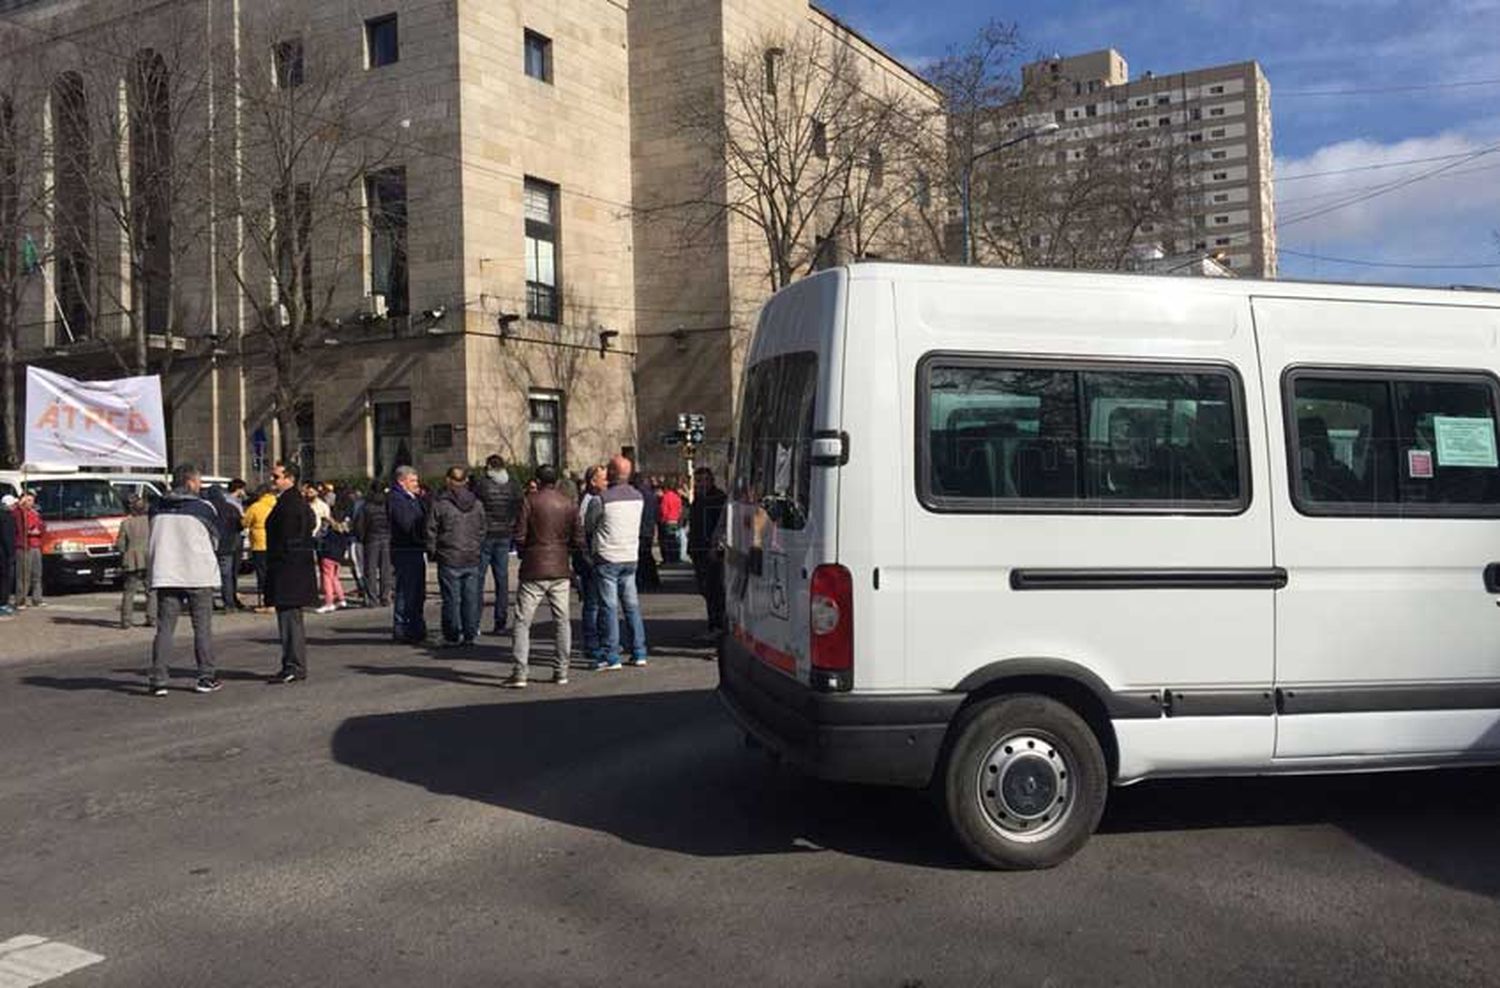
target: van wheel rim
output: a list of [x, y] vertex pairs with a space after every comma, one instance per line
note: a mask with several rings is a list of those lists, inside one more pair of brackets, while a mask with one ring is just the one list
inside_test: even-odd
[[1060, 829], [1071, 815], [1073, 806], [1072, 789], [1074, 766], [1070, 752], [1055, 740], [1039, 732], [1017, 732], [998, 741], [980, 763], [977, 781], [977, 795], [986, 818], [992, 827], [1009, 840], [1026, 843], [1044, 840]]

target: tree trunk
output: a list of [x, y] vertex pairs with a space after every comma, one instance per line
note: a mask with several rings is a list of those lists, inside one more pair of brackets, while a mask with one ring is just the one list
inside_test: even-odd
[[4, 466], [15, 467], [22, 461], [17, 425], [16, 362], [16, 321], [14, 309], [7, 298], [4, 303], [4, 312], [0, 314], [6, 324], [0, 328], [0, 412], [4, 418], [3, 432], [5, 448]]

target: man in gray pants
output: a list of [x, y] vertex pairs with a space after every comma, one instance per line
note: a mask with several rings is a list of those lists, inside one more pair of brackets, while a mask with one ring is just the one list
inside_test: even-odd
[[516, 538], [520, 548], [521, 558], [514, 630], [514, 670], [503, 686], [516, 689], [527, 687], [529, 672], [530, 628], [535, 612], [544, 600], [549, 604], [556, 633], [556, 668], [554, 684], [567, 684], [571, 642], [569, 608], [572, 553], [582, 549], [581, 523], [572, 499], [557, 489], [558, 474], [555, 467], [543, 464], [536, 472], [538, 490], [528, 495], [522, 503], [516, 527]]
[[198, 672], [194, 692], [211, 693], [221, 688], [214, 666], [212, 632], [213, 596], [222, 583], [216, 551], [219, 534], [218, 516], [213, 507], [200, 497], [201, 481], [199, 469], [184, 463], [173, 470], [173, 490], [157, 501], [152, 510], [150, 532], [150, 580], [158, 598], [157, 630], [153, 648], [148, 690], [151, 696], [166, 696], [175, 627], [183, 610], [188, 609], [194, 633], [194, 649]]

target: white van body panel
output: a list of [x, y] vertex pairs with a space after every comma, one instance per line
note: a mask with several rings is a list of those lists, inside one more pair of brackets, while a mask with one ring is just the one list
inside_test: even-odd
[[[783, 616], [770, 605], [775, 580], [730, 564], [730, 624], [735, 634], [795, 659], [770, 680], [753, 658], [721, 656], [721, 694], [750, 732], [827, 777], [921, 785], [932, 776], [948, 721], [986, 683], [1068, 669], [1104, 704], [1117, 784], [1158, 776], [1361, 770], [1500, 761], [1500, 710], [1474, 707], [1500, 690], [1500, 592], [1485, 585], [1484, 567], [1500, 561], [1500, 517], [1324, 517], [1305, 513], [1295, 501], [1283, 376], [1288, 370], [1325, 367], [1500, 373], [1500, 297], [1420, 289], [867, 264], [806, 279], [768, 302], [746, 365], [811, 348], [820, 356], [815, 428], [849, 436], [845, 464], [813, 468], [806, 528], [782, 531], [737, 490], [731, 500], [731, 550], [774, 549], [787, 557]], [[1064, 506], [966, 505], [931, 497], [927, 420], [951, 407], [923, 386], [929, 368], [1075, 372], [1075, 377], [1169, 373], [1232, 380], [1240, 498], [1234, 509]], [[855, 595], [853, 689], [844, 693], [790, 692], [781, 684], [809, 687], [807, 577], [817, 565], [834, 561], [851, 571]], [[1013, 486], [1015, 447], [998, 426], [963, 449], [978, 477]], [[1079, 383], [1079, 428], [1114, 437], [1113, 411], [1086, 405]], [[1226, 579], [1142, 585], [1141, 572], [1229, 575]], [[904, 743], [925, 749], [894, 772], [876, 765]], [[1061, 584], [1037, 578], [1121, 573], [1138, 579]], [[881, 731], [893, 738], [885, 748], [868, 743]]]

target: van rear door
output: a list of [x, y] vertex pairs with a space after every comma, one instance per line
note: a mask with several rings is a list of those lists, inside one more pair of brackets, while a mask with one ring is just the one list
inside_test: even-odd
[[806, 684], [812, 680], [809, 599], [819, 566], [837, 562], [836, 512], [839, 470], [829, 468], [818, 437], [837, 434], [841, 387], [844, 271], [836, 271], [809, 278], [777, 294], [764, 308], [746, 365], [726, 531], [728, 614], [731, 633], [763, 663]]

